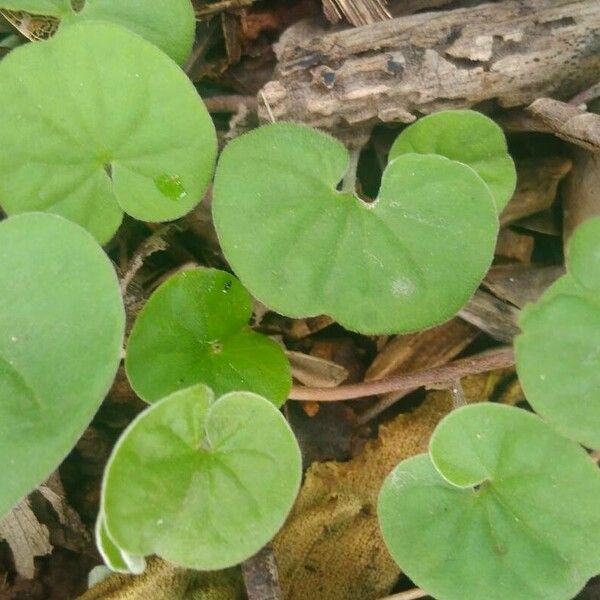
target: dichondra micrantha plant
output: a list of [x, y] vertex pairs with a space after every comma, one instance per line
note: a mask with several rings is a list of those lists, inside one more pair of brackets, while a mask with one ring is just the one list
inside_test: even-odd
[[[301, 450], [280, 409], [291, 387], [290, 367], [280, 345], [250, 327], [253, 297], [287, 317], [328, 314], [349, 330], [367, 334], [405, 333], [428, 328], [452, 318], [474, 293], [492, 262], [501, 213], [515, 189], [515, 170], [501, 129], [488, 118], [472, 110], [434, 113], [405, 128], [392, 145], [377, 199], [364, 198], [354, 187], [354, 164], [343, 145], [328, 135], [299, 124], [275, 122], [232, 140], [221, 153], [214, 181], [213, 217], [221, 247], [235, 274], [200, 267], [171, 276], [155, 290], [137, 316], [126, 345], [125, 370], [135, 392], [150, 405], [122, 432], [106, 467], [96, 528], [97, 544], [107, 565], [115, 571], [140, 573], [153, 553], [183, 567], [204, 570], [226, 568], [249, 558], [276, 534], [292, 507], [301, 481]], [[111, 384], [123, 353], [124, 306], [114, 268], [99, 245], [111, 241], [125, 214], [150, 223], [182, 218], [201, 200], [211, 181], [217, 151], [215, 128], [195, 88], [180, 69], [193, 44], [193, 6], [186, 0], [162, 0], [152, 3], [89, 0], [75, 7], [69, 0], [0, 0], [0, 8], [47, 15], [61, 22], [52, 39], [18, 48], [0, 62], [0, 204], [8, 216], [0, 225], [0, 456], [4, 469], [0, 497], [0, 514], [4, 514], [54, 470], [86, 428]], [[600, 474], [580, 444], [599, 449], [600, 218], [581, 225], [570, 241], [566, 274], [535, 304], [524, 309], [516, 349], [519, 378], [536, 415], [521, 409], [488, 403], [456, 409], [437, 426], [427, 453], [404, 461], [390, 474], [381, 492], [378, 517], [391, 555], [414, 581], [440, 600], [569, 599], [600, 569]]]

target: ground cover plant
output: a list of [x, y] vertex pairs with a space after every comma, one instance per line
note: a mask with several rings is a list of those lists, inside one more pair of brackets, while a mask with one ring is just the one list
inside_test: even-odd
[[[292, 582], [277, 582], [278, 538], [290, 515], [307, 519], [294, 538], [307, 557], [319, 545], [335, 547], [341, 531], [369, 524], [360, 534], [376, 540], [362, 567], [339, 576], [366, 580], [384, 564], [394, 583], [365, 584], [359, 597], [376, 600], [400, 578], [397, 599], [431, 596], [440, 600], [573, 599], [600, 570], [600, 474], [597, 463], [600, 440], [600, 218], [580, 219], [565, 247], [566, 272], [518, 288], [510, 258], [528, 222], [509, 230], [500, 225], [531, 190], [517, 184], [517, 170], [502, 127], [476, 110], [436, 110], [412, 123], [373, 135], [373, 157], [381, 176], [375, 183], [364, 172], [369, 157], [325, 132], [298, 122], [278, 122], [265, 99], [270, 124], [244, 123], [242, 110], [225, 140], [189, 76], [194, 24], [192, 3], [176, 0], [147, 4], [106, 0], [0, 2], [0, 9], [45, 16], [57, 22], [56, 32], [48, 40], [18, 45], [0, 60], [0, 208], [0, 456], [4, 468], [0, 490], [0, 539], [7, 539], [16, 566], [22, 515], [36, 524], [36, 511], [95, 534], [96, 581], [149, 581], [158, 565], [202, 587], [242, 569], [247, 598], [297, 599]], [[376, 415], [383, 428], [364, 457], [387, 445], [385, 423], [398, 417], [388, 406], [409, 394], [407, 413], [429, 397], [419, 387], [446, 389], [450, 404], [428, 420], [408, 453], [380, 459], [387, 466], [374, 491], [355, 494], [353, 476], [333, 462], [318, 472], [309, 462], [362, 456], [353, 447], [378, 434], [363, 428]], [[86, 525], [48, 483], [85, 453], [98, 456]], [[480, 397], [467, 399], [460, 379], [487, 373], [518, 389], [511, 407], [485, 383]], [[544, 230], [534, 243], [539, 255], [560, 260], [560, 245]], [[35, 545], [23, 529], [31, 565], [49, 526], [37, 523]], [[307, 559], [290, 577], [319, 572], [318, 562]], [[306, 506], [303, 486], [325, 486]], [[111, 432], [101, 446], [96, 435], [104, 418]], [[71, 495], [81, 486], [76, 468]], [[242, 597], [229, 589], [223, 600]], [[533, 240], [527, 260], [534, 263]]]

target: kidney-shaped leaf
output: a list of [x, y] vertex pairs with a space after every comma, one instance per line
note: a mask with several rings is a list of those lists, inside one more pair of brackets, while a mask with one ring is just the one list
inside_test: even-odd
[[84, 0], [83, 5], [76, 10], [73, 8], [71, 0], [0, 0], [0, 8], [56, 17], [60, 19], [63, 25], [77, 23], [83, 20], [106, 21], [120, 25], [140, 35], [157, 46], [177, 62], [183, 63], [191, 51], [195, 30], [195, 20], [193, 8], [190, 0], [155, 0], [143, 2], [139, 0]]
[[493, 121], [479, 112], [467, 110], [435, 112], [408, 126], [398, 137], [390, 150], [390, 160], [407, 153], [437, 154], [468, 165], [474, 169], [488, 185], [494, 197], [498, 212], [501, 212], [512, 196], [516, 183], [516, 172], [512, 158], [508, 154], [506, 140], [502, 129]]
[[2, 482], [0, 486], [0, 517], [51, 473], [71, 449], [88, 424], [110, 386], [119, 362], [124, 325], [124, 312], [116, 275], [107, 257], [91, 236], [82, 228], [55, 215], [30, 214], [12, 217], [0, 223], [0, 287], [2, 298], [0, 305], [0, 462], [2, 466]]
[[516, 361], [520, 381], [528, 400], [537, 412], [560, 432], [592, 448], [600, 448], [600, 288], [598, 282], [600, 258], [600, 219], [593, 219], [580, 226], [573, 235], [568, 248], [568, 273], [549, 288], [537, 303], [525, 307], [520, 319], [521, 334], [515, 339]]
[[580, 446], [556, 433], [538, 417], [521, 409], [487, 403], [462, 408], [450, 414], [438, 425], [430, 444], [430, 455], [421, 455], [400, 463], [384, 482], [379, 499], [379, 520], [385, 541], [393, 557], [412, 580], [439, 600], [567, 600], [573, 597], [589, 578], [600, 570], [600, 505], [597, 500], [600, 493], [600, 474], [597, 467]]
[[491, 263], [498, 225], [494, 201], [483, 180], [469, 167], [439, 156], [410, 154], [395, 159], [385, 170], [378, 199], [370, 205], [351, 194], [335, 190], [348, 164], [348, 154], [341, 144], [327, 135], [297, 124], [273, 124], [253, 131], [232, 141], [221, 155], [215, 180], [213, 214], [221, 245], [236, 274], [255, 297], [282, 314], [299, 318], [326, 312], [347, 328], [365, 333], [407, 332], [432, 326], [450, 318], [469, 300]]
[[118, 227], [124, 211], [136, 218], [151, 221], [171, 220], [184, 215], [199, 201], [210, 180], [216, 152], [216, 142], [213, 124], [193, 85], [173, 62], [155, 47], [138, 36], [113, 24], [83, 23], [65, 29], [49, 41], [19, 47], [0, 63], [0, 110], [4, 116], [0, 124], [0, 203], [9, 214], [35, 210], [57, 213], [85, 226], [102, 243], [110, 239]]
[[182, 272], [172, 277], [155, 291], [138, 316], [130, 336], [127, 348], [126, 365], [127, 374], [134, 389], [145, 401], [154, 402], [175, 391], [200, 383], [206, 384], [218, 394], [239, 390], [252, 391], [269, 399], [279, 406], [286, 400], [291, 384], [291, 376], [289, 364], [280, 346], [269, 338], [250, 329], [248, 323], [252, 313], [251, 298], [236, 278], [228, 273], [212, 269], [201, 268]]
[[71, 3], [71, 0], [0, 0], [0, 8], [16, 11], [22, 11], [37, 15], [44, 15], [56, 17], [62, 17], [67, 16], [73, 11]]
[[271, 539], [282, 525], [294, 502], [301, 480], [301, 456], [295, 437], [282, 415], [268, 400], [249, 392], [233, 392], [214, 401], [212, 393], [206, 386], [199, 385], [175, 393], [151, 406], [128, 427], [115, 448], [106, 469], [103, 486], [102, 507], [108, 534], [119, 549], [135, 556], [156, 554], [178, 565], [199, 570], [215, 570], [235, 565], [252, 555]]

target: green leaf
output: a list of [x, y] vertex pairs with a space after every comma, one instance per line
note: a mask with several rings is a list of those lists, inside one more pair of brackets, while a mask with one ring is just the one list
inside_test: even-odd
[[155, 554], [178, 565], [199, 570], [214, 570], [232, 566], [251, 556], [270, 540], [282, 525], [294, 502], [301, 481], [301, 456], [294, 435], [280, 412], [267, 400], [249, 392], [232, 392], [215, 401], [209, 388], [199, 385], [175, 393], [150, 407], [135, 420], [122, 435], [108, 463], [103, 483], [102, 506], [108, 533], [118, 548], [136, 556]]
[[[176, 65], [154, 46], [128, 31], [112, 24], [84, 23], [67, 28], [49, 41], [18, 48], [0, 63], [0, 109], [4, 117], [0, 122], [0, 203], [8, 214], [39, 210], [60, 214], [84, 226], [102, 243], [108, 241], [118, 228], [124, 211], [136, 218], [151, 221], [171, 220], [183, 216], [201, 199], [211, 177], [216, 151], [215, 128], [194, 87]], [[164, 190], [165, 177], [177, 183], [177, 195]]]
[[455, 314], [471, 297], [491, 263], [498, 227], [494, 201], [487, 187], [471, 168], [439, 156], [411, 154], [392, 161], [385, 171], [377, 201], [369, 205], [352, 194], [335, 190], [348, 164], [348, 155], [342, 144], [324, 134], [297, 124], [271, 124], [234, 139], [222, 152], [214, 185], [213, 217], [222, 248], [233, 269], [253, 295], [269, 307], [285, 315], [299, 318], [327, 313], [349, 329], [371, 334], [413, 331], [441, 323]]
[[113, 571], [123, 573], [141, 574], [145, 569], [145, 559], [142, 557], [133, 556], [119, 549], [111, 538], [107, 531], [103, 514], [99, 513], [96, 523], [95, 532], [96, 543], [99, 551], [106, 565]]
[[91, 236], [82, 228], [57, 216], [44, 214], [26, 214], [0, 222], [0, 288], [3, 294], [0, 309], [0, 461], [3, 471], [0, 493], [0, 516], [4, 515], [22, 497], [44, 480], [66, 456], [89, 423], [111, 384], [119, 363], [124, 326], [124, 311], [117, 278], [109, 260]]
[[15, 11], [22, 11], [37, 15], [43, 15], [61, 18], [71, 13], [72, 11], [70, 0], [0, 0], [0, 8]]
[[583, 288], [593, 292], [596, 298], [600, 299], [600, 218], [593, 218], [584, 222], [577, 228], [569, 242], [567, 260], [570, 274]]
[[569, 245], [567, 257], [568, 273], [552, 285], [537, 303], [527, 306], [523, 311], [519, 322], [522, 332], [515, 340], [516, 362], [520, 382], [528, 400], [535, 410], [557, 430], [591, 448], [600, 448], [600, 290], [598, 286], [600, 246], [600, 219], [593, 219], [580, 226], [573, 235]]
[[573, 597], [589, 578], [600, 570], [600, 503], [600, 474], [597, 467], [580, 446], [556, 433], [537, 416], [517, 408], [487, 403], [462, 408], [450, 414], [438, 425], [430, 443], [430, 456], [422, 455], [404, 461], [387, 477], [380, 494], [378, 512], [384, 539], [392, 555], [402, 569], [415, 583], [439, 600], [566, 600]]
[[508, 154], [506, 140], [502, 129], [492, 120], [480, 113], [468, 110], [456, 110], [433, 113], [419, 120], [402, 131], [392, 146], [389, 156], [390, 160], [407, 153], [432, 154], [441, 155], [472, 167], [488, 185], [496, 202], [498, 213], [504, 208], [512, 196], [516, 185], [516, 172], [512, 158]]
[[264, 396], [279, 406], [287, 399], [291, 384], [290, 367], [281, 347], [267, 337], [251, 330], [247, 325], [252, 313], [252, 302], [250, 296], [235, 277], [225, 272], [212, 269], [200, 268], [182, 272], [172, 277], [155, 291], [138, 316], [128, 342], [126, 362], [127, 375], [136, 393], [147, 402], [154, 402], [173, 392], [198, 383], [205, 383], [218, 394], [239, 390], [251, 391]]
[[193, 6], [190, 0], [154, 0], [142, 2], [138, 0], [85, 0], [85, 4], [81, 11], [72, 15], [70, 22], [75, 23], [81, 20], [100, 21], [112, 22], [133, 31], [155, 45], [168, 55], [179, 64], [184, 63], [191, 51], [195, 34], [195, 18]]
[[56, 17], [61, 19], [64, 26], [85, 21], [104, 21], [114, 23], [133, 31], [155, 45], [181, 65], [185, 61], [191, 51], [195, 33], [195, 19], [193, 7], [190, 0], [155, 0], [142, 2], [138, 0], [85, 0], [80, 10], [74, 11], [71, 0], [0, 0], [0, 8]]

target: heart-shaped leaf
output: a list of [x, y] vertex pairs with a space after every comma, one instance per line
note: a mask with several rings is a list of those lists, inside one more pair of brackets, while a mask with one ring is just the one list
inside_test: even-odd
[[171, 220], [184, 215], [199, 201], [210, 180], [216, 152], [216, 142], [213, 124], [193, 85], [173, 62], [150, 43], [118, 26], [105, 23], [83, 23], [66, 28], [49, 41], [19, 47], [0, 63], [0, 110], [4, 116], [0, 123], [0, 203], [8, 214], [39, 210], [60, 214], [84, 226], [102, 243], [110, 239], [118, 227], [124, 211], [136, 218], [151, 221]]
[[212, 269], [200, 268], [182, 272], [172, 277], [154, 292], [136, 319], [127, 347], [126, 371], [133, 388], [140, 397], [149, 402], [154, 402], [175, 391], [200, 383], [206, 384], [217, 394], [240, 390], [252, 391], [269, 399], [279, 406], [287, 399], [291, 384], [291, 374], [289, 364], [281, 347], [269, 338], [250, 329], [247, 324], [252, 314], [252, 299], [236, 278], [228, 273]]
[[593, 219], [580, 226], [575, 232], [570, 242], [567, 261], [569, 272], [549, 288], [538, 302], [525, 308], [520, 319], [522, 334], [515, 339], [516, 359], [519, 379], [528, 400], [537, 412], [562, 433], [592, 448], [600, 448], [600, 283], [600, 219]]
[[421, 455], [400, 463], [385, 481], [380, 494], [378, 513], [384, 539], [393, 557], [412, 580], [439, 600], [566, 600], [572, 598], [588, 579], [600, 570], [600, 473], [596, 465], [577, 444], [559, 435], [535, 415], [513, 407], [486, 403], [462, 408], [448, 415], [438, 426], [430, 442], [430, 455]]
[[22, 11], [37, 15], [46, 15], [60, 18], [68, 15], [73, 11], [72, 7], [71, 0], [0, 0], [0, 8], [16, 11]]
[[69, 452], [90, 421], [109, 388], [119, 364], [124, 326], [124, 311], [116, 275], [107, 257], [91, 236], [82, 228], [55, 215], [29, 213], [0, 222], [0, 288], [2, 295], [0, 306], [0, 462], [2, 466], [2, 484], [0, 488], [0, 517], [23, 496], [44, 480]]
[[348, 155], [343, 145], [327, 135], [297, 124], [274, 124], [259, 128], [232, 141], [221, 154], [214, 185], [213, 216], [222, 247], [233, 269], [253, 295], [269, 307], [292, 318], [328, 313], [347, 328], [365, 333], [408, 332], [432, 326], [452, 317], [471, 297], [491, 263], [498, 226], [494, 201], [485, 182], [469, 167], [439, 156], [410, 154], [394, 159], [385, 170], [378, 199], [370, 204], [336, 188], [348, 164]]
[[193, 8], [190, 0], [155, 0], [144, 2], [137, 0], [84, 0], [82, 6], [75, 11], [72, 0], [0, 0], [0, 8], [60, 18], [63, 25], [77, 23], [83, 20], [104, 21], [111, 22], [126, 28], [140, 35], [161, 49], [179, 64], [183, 63], [190, 53], [195, 33], [195, 20]]
[[474, 169], [488, 185], [494, 197], [499, 214], [513, 195], [516, 184], [516, 172], [512, 158], [508, 154], [506, 140], [502, 129], [493, 121], [479, 112], [468, 110], [456, 110], [433, 113], [419, 120], [405, 129], [398, 137], [390, 150], [390, 160], [407, 153], [436, 154], [468, 165]]
[[291, 509], [299, 488], [301, 476], [301, 456], [295, 437], [282, 415], [268, 400], [249, 392], [233, 392], [215, 400], [209, 388], [199, 385], [175, 393], [151, 406], [128, 427], [117, 444], [107, 466], [103, 483], [102, 506], [108, 535], [120, 550], [136, 556], [155, 554], [181, 566], [202, 570], [222, 569], [239, 563], [255, 553], [276, 534]]

